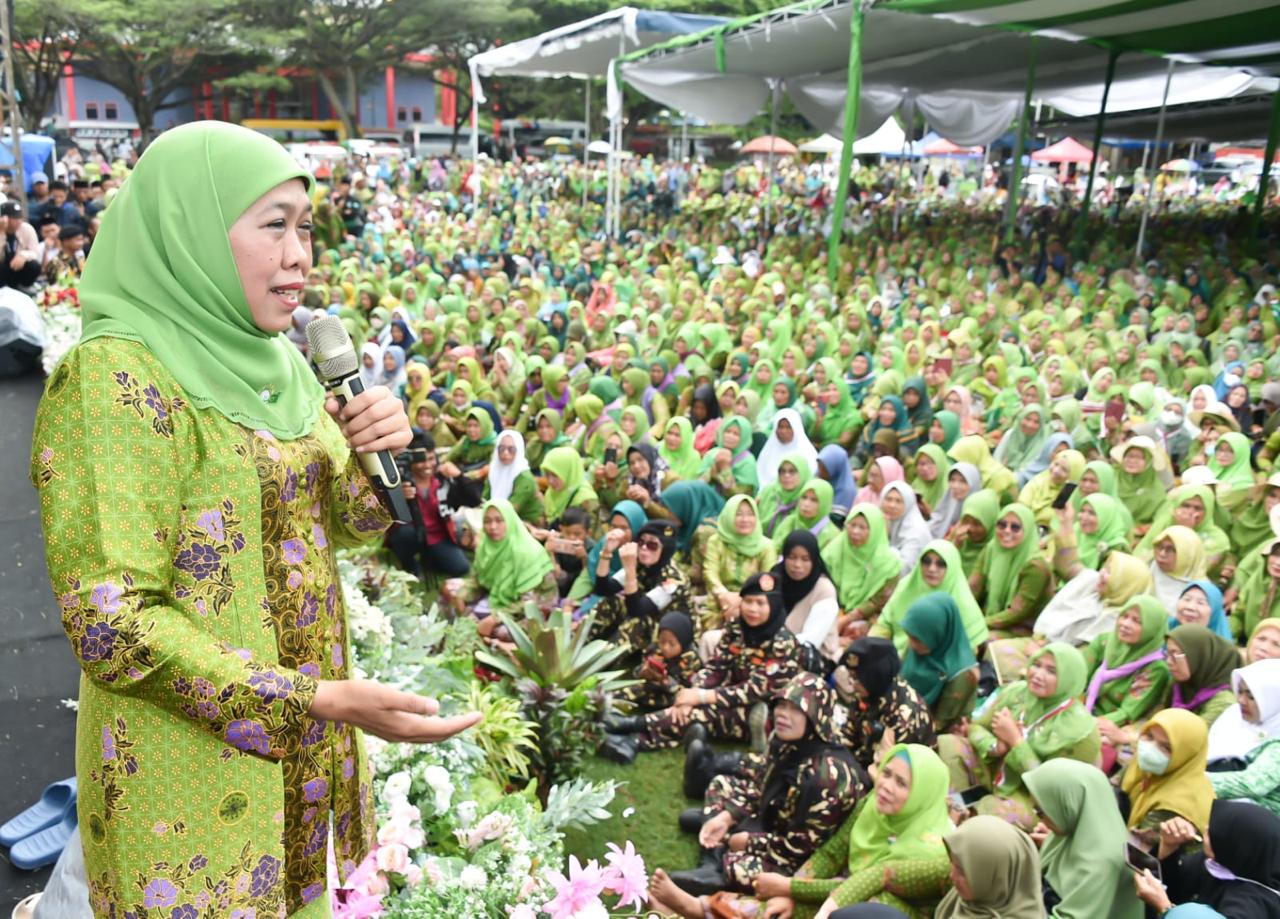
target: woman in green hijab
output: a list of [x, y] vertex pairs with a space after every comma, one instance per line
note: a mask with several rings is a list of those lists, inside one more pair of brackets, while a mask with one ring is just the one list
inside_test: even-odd
[[1167, 470], [1167, 459], [1162, 451], [1149, 438], [1140, 436], [1128, 439], [1112, 451], [1112, 460], [1117, 463], [1117, 495], [1122, 504], [1128, 509], [1136, 527], [1145, 534], [1156, 514], [1165, 501], [1167, 489], [1161, 478], [1161, 473]]
[[1132, 869], [1127, 866], [1123, 847], [1116, 841], [1125, 839], [1128, 831], [1117, 805], [1115, 793], [1106, 776], [1096, 766], [1060, 757], [1024, 774], [1024, 785], [1045, 817], [1044, 830], [1050, 834], [1040, 850], [1045, 882], [1059, 900], [1050, 917], [1095, 917], [1099, 919], [1143, 919], [1144, 908], [1135, 891]]
[[951, 859], [953, 881], [963, 880], [964, 895], [956, 885], [943, 899], [934, 914], [934, 919], [1044, 919], [1044, 905], [1039, 854], [1035, 844], [1026, 833], [995, 816], [979, 815], [966, 820], [944, 840]]
[[[377, 538], [390, 522], [353, 449], [400, 450], [412, 437], [402, 403], [381, 388], [369, 389], [338, 414], [301, 354], [285, 337], [311, 264], [309, 178], [273, 140], [229, 123], [201, 122], [167, 131], [150, 145], [106, 212], [81, 284], [83, 335], [52, 372], [37, 414], [32, 452], [47, 544], [49, 569], [78, 613], [63, 623], [83, 670], [78, 717], [79, 812], [87, 829], [83, 857], [100, 915], [152, 912], [178, 895], [162, 864], [179, 866], [185, 890], [207, 890], [251, 864], [270, 866], [263, 883], [228, 888], [222, 909], [312, 918], [328, 915], [325, 849], [306, 845], [312, 825], [335, 826], [331, 839], [340, 863], [360, 863], [375, 829], [365, 807], [370, 780], [356, 726], [396, 739], [449, 736], [477, 719], [424, 719], [421, 697], [349, 678], [346, 615], [334, 559], [335, 548]], [[126, 738], [143, 767], [99, 782], [106, 748], [120, 749]], [[154, 802], [165, 799], [165, 818], [188, 832], [156, 834]], [[328, 729], [310, 737], [318, 718]], [[332, 767], [348, 756], [345, 773]]]
[[1053, 572], [1047, 560], [1042, 557], [1036, 521], [1030, 509], [1024, 505], [1017, 503], [1003, 507], [995, 525], [995, 531], [978, 557], [969, 580], [970, 590], [982, 607], [992, 640], [1029, 635], [1035, 619], [1053, 595]]
[[715, 445], [702, 459], [699, 478], [711, 485], [726, 499], [736, 494], [752, 494], [758, 489], [759, 483], [755, 457], [751, 454], [752, 432], [749, 422], [741, 416], [731, 415], [723, 420], [717, 430]]
[[549, 451], [568, 444], [569, 440], [563, 433], [564, 417], [553, 409], [544, 409], [536, 414], [534, 428], [530, 436], [526, 436], [526, 446], [525, 455], [531, 469], [536, 473], [541, 473], [543, 460]]
[[981, 610], [970, 591], [959, 553], [955, 545], [948, 541], [935, 539], [929, 542], [921, 553], [919, 563], [900, 581], [870, 633], [874, 637], [892, 638], [901, 655], [906, 653], [908, 639], [903, 627], [903, 619], [912, 604], [923, 596], [940, 591], [950, 595], [957, 605], [973, 651], [978, 651], [988, 638], [988, 629]]
[[770, 570], [777, 563], [778, 552], [761, 530], [758, 508], [753, 498], [743, 495], [737, 495], [728, 499], [718, 517], [716, 530], [708, 541], [704, 557], [703, 576], [712, 606], [703, 623], [703, 631], [718, 627], [724, 622], [737, 617], [740, 600], [738, 591], [750, 576]]
[[1251, 443], [1244, 434], [1232, 431], [1224, 434], [1218, 439], [1213, 456], [1209, 459], [1208, 467], [1217, 478], [1216, 493], [1224, 511], [1233, 512], [1244, 504], [1255, 484], [1255, 478], [1251, 466]]
[[966, 735], [939, 736], [939, 753], [951, 772], [952, 787], [958, 790], [981, 784], [993, 793], [977, 802], [977, 812], [1000, 817], [1028, 832], [1036, 823], [1034, 804], [1024, 785], [1022, 776], [1051, 759], [1068, 758], [1092, 765], [1100, 755], [1101, 743], [1095, 720], [1078, 698], [1086, 688], [1089, 668], [1080, 652], [1068, 643], [1051, 643], [1030, 657], [1026, 679], [1003, 686], [972, 721]]
[[796, 530], [809, 530], [817, 539], [821, 551], [841, 536], [841, 528], [830, 520], [830, 515], [834, 497], [831, 483], [815, 477], [809, 481], [803, 489], [795, 510], [780, 522], [775, 530], [771, 540], [780, 553], [787, 535]]
[[680, 479], [690, 480], [697, 479], [702, 465], [702, 460], [694, 446], [694, 435], [692, 425], [688, 417], [681, 415], [674, 417], [667, 427], [659, 447], [659, 455], [666, 463], [668, 468]]
[[954, 412], [947, 410], [936, 412], [930, 425], [929, 442], [940, 446], [945, 451], [949, 451], [961, 436], [962, 424], [960, 416]]
[[1017, 476], [1035, 462], [1051, 432], [1048, 423], [1049, 417], [1041, 404], [1033, 403], [1021, 409], [1011, 425], [1004, 434], [994, 452], [993, 458]]
[[765, 534], [771, 538], [780, 522], [794, 511], [798, 505], [803, 487], [812, 477], [811, 466], [798, 454], [790, 454], [778, 462], [776, 479], [760, 491], [758, 501]]
[[1140, 723], [1166, 699], [1172, 680], [1164, 652], [1169, 612], [1155, 596], [1141, 595], [1132, 599], [1120, 614], [1112, 631], [1095, 637], [1083, 651], [1092, 668], [1084, 705], [1096, 718], [1103, 741], [1111, 750], [1103, 753], [1114, 763], [1114, 751], [1124, 745], [1134, 745], [1137, 740], [1137, 732], [1129, 727]]
[[[496, 499], [484, 505], [482, 530], [476, 550], [472, 574], [450, 589], [450, 595], [459, 611], [484, 599], [488, 613], [521, 613], [526, 603], [543, 605], [556, 601], [558, 594], [551, 558], [544, 546], [537, 541], [524, 524], [509, 501]], [[481, 629], [490, 632], [497, 622], [491, 615], [489, 629]]]
[[444, 460], [446, 464], [451, 464], [456, 468], [451, 472], [442, 467], [442, 472], [446, 477], [453, 478], [459, 474], [474, 471], [486, 466], [491, 457], [496, 439], [492, 418], [484, 408], [472, 407], [467, 411], [463, 439], [445, 454]]
[[916, 453], [915, 475], [910, 484], [920, 500], [927, 505], [931, 512], [937, 509], [948, 488], [948, 479], [952, 463], [942, 446], [932, 443], [927, 443]]
[[862, 425], [862, 417], [850, 393], [849, 387], [844, 383], [835, 360], [824, 357], [817, 365], [824, 370], [824, 381], [817, 396], [821, 410], [814, 431], [815, 446], [819, 448], [831, 444], [838, 444], [847, 449], [856, 442], [858, 433]]
[[544, 500], [548, 522], [557, 521], [568, 507], [582, 507], [593, 519], [599, 509], [599, 500], [591, 485], [586, 481], [581, 459], [576, 450], [567, 445], [550, 449], [542, 460], [541, 470], [546, 480]]
[[866, 628], [858, 623], [873, 623], [897, 585], [902, 563], [889, 544], [885, 519], [878, 505], [857, 504], [846, 519], [841, 536], [822, 550], [823, 561], [836, 587], [842, 612], [839, 622], [842, 633]]
[[908, 640], [908, 646], [903, 658], [901, 675], [920, 695], [929, 706], [935, 731], [939, 736], [949, 730], [971, 711], [978, 680], [977, 661], [964, 630], [960, 610], [953, 598], [941, 591], [926, 594], [912, 603], [903, 618], [902, 629]]

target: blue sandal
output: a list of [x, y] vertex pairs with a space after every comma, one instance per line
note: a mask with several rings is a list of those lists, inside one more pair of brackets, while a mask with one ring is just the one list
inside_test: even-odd
[[59, 822], [19, 841], [10, 848], [9, 859], [14, 866], [23, 870], [36, 870], [52, 864], [57, 861], [77, 825], [77, 812], [73, 805]]
[[74, 777], [54, 783], [47, 787], [38, 802], [0, 827], [0, 845], [13, 847], [21, 840], [60, 823], [69, 811], [74, 814], [77, 794], [77, 783]]

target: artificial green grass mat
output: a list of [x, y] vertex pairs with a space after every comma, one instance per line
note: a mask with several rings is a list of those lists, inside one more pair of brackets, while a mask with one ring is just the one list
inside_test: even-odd
[[595, 781], [612, 780], [624, 783], [609, 808], [614, 815], [610, 820], [566, 833], [566, 853], [575, 855], [582, 861], [592, 858], [602, 859], [609, 841], [623, 847], [628, 839], [642, 856], [649, 871], [660, 866], [668, 871], [692, 868], [698, 864], [699, 851], [696, 836], [680, 832], [677, 821], [679, 813], [685, 808], [701, 806], [702, 802], [686, 798], [682, 791], [684, 752], [682, 748], [641, 753], [633, 764], [624, 766], [593, 756], [584, 763], [582, 777]]

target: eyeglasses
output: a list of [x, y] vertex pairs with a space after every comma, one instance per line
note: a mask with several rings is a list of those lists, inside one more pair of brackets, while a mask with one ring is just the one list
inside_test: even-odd
[[512, 454], [516, 453], [517, 448], [513, 445], [503, 444], [498, 446], [498, 454]]
[[1168, 657], [1172, 659], [1183, 660], [1187, 660], [1187, 655], [1183, 652], [1166, 649]]
[[661, 550], [662, 546], [661, 541], [653, 538], [643, 538], [637, 541], [638, 547], [644, 549], [652, 551]]
[[1001, 520], [996, 523], [997, 530], [1005, 531], [1006, 530], [1015, 533], [1022, 532], [1023, 528], [1022, 523], [1015, 521]]
[[941, 557], [930, 555], [923, 558], [921, 562], [922, 567], [933, 567], [945, 569], [947, 567], [947, 563]]

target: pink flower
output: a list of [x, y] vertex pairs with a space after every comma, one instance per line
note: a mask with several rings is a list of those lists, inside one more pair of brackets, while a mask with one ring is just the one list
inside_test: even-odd
[[551, 872], [551, 882], [557, 896], [541, 906], [553, 919], [572, 919], [581, 913], [605, 912], [599, 898], [605, 887], [606, 879], [597, 861], [591, 860], [583, 867], [575, 856], [569, 856], [569, 877], [557, 872]]
[[619, 896], [619, 905], [628, 904], [638, 910], [647, 899], [648, 878], [644, 860], [635, 850], [632, 842], [627, 841], [625, 849], [620, 849], [614, 842], [607, 845], [608, 852], [605, 857], [608, 864], [604, 871], [606, 878], [606, 889]]
[[389, 873], [403, 873], [409, 863], [408, 851], [407, 847], [399, 843], [380, 846], [377, 850], [377, 864], [380, 870]]
[[374, 854], [370, 854], [348, 877], [345, 885], [337, 885], [337, 870], [330, 850], [329, 867], [332, 912], [334, 919], [366, 919], [380, 915], [383, 911], [382, 896], [389, 888], [385, 878], [378, 870]]
[[423, 872], [421, 868], [415, 864], [411, 863], [403, 873], [406, 882], [409, 887], [415, 887], [419, 885], [423, 878]]

